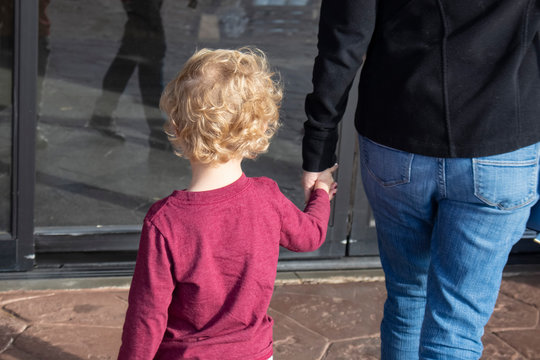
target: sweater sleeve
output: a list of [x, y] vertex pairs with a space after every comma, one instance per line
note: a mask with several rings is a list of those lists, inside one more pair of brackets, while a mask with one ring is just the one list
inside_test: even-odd
[[318, 172], [330, 167], [335, 163], [335, 152], [338, 139], [338, 125], [345, 111], [348, 98], [348, 94], [355, 76], [361, 66], [374, 30], [377, 0], [323, 0], [321, 6], [318, 39], [318, 54], [315, 60], [312, 79], [313, 85], [313, 92], [307, 95], [305, 105], [307, 120], [304, 124], [305, 133], [302, 148], [304, 170]]
[[129, 294], [129, 304], [123, 329], [122, 342], [118, 358], [120, 360], [134, 359], [147, 360], [153, 359], [162, 340], [167, 325], [168, 315], [168, 310], [175, 284], [172, 275], [172, 265], [171, 256], [166, 239], [150, 221], [145, 220], [142, 231], [135, 269]]
[[280, 208], [282, 217], [282, 223], [280, 245], [294, 252], [306, 252], [313, 251], [319, 248], [325, 241], [330, 213], [330, 203], [328, 194], [322, 188], [312, 191], [309, 201], [303, 212], [280, 192], [281, 200]]

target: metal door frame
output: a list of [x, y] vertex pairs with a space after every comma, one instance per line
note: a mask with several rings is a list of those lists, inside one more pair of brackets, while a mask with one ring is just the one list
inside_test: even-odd
[[34, 264], [34, 243], [33, 239], [35, 158], [35, 137], [27, 134], [35, 134], [36, 102], [37, 57], [38, 19], [38, 0], [14, 0], [14, 28], [13, 88], [12, 135], [12, 153], [11, 234], [0, 240], [0, 259], [1, 271], [21, 271], [30, 269]]

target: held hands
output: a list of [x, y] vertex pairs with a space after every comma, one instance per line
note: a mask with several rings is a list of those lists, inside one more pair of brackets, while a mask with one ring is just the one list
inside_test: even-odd
[[304, 190], [305, 200], [306, 204], [309, 199], [311, 192], [316, 189], [324, 189], [329, 195], [331, 201], [337, 192], [337, 184], [334, 180], [332, 175], [338, 167], [338, 163], [333, 166], [321, 172], [310, 172], [304, 171], [302, 178], [302, 185]]

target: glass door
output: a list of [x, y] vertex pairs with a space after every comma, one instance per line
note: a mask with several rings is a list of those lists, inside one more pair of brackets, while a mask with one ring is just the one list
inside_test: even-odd
[[[268, 153], [253, 161], [246, 161], [244, 170], [248, 176], [269, 176], [277, 181], [282, 191], [299, 207], [303, 207], [303, 194], [300, 184], [305, 95], [311, 91], [311, 76], [316, 47], [320, 0], [169, 1], [143, 0], [76, 2], [69, 0], [2, 1], [1, 10], [1, 64], [0, 122], [2, 140], [0, 144], [0, 269], [9, 270], [52, 266], [77, 256], [90, 256], [97, 267], [106, 262], [132, 262], [137, 249], [141, 224], [150, 204], [176, 190], [184, 188], [189, 182], [188, 162], [174, 155], [159, 131], [165, 119], [157, 107], [163, 84], [173, 77], [192, 53], [199, 48], [236, 48], [247, 45], [259, 47], [267, 54], [270, 62], [280, 74], [285, 87], [285, 97], [282, 106], [282, 127], [275, 137]], [[346, 112], [338, 151], [341, 166], [338, 171], [339, 193], [332, 205], [333, 212], [326, 243], [316, 252], [300, 254], [282, 250], [281, 260], [341, 258], [351, 253], [350, 233], [354, 229], [351, 214], [355, 192], [355, 132], [352, 128], [353, 105]], [[360, 200], [362, 209], [368, 205]]]
[[[316, 47], [320, 0], [213, 0], [209, 1], [127, 0], [99, 0], [87, 2], [67, 0], [39, 0], [39, 12], [36, 158], [35, 217], [36, 250], [38, 255], [77, 252], [129, 252], [137, 249], [140, 228], [146, 212], [153, 202], [189, 184], [188, 162], [175, 156], [160, 131], [165, 119], [157, 107], [163, 84], [172, 78], [197, 48], [236, 48], [249, 45], [265, 50], [271, 64], [280, 73], [285, 86], [285, 96], [282, 108], [282, 125], [268, 152], [254, 161], [246, 161], [244, 169], [248, 176], [269, 176], [275, 179], [284, 193], [299, 207], [303, 206], [303, 193], [300, 186], [301, 168], [301, 141], [303, 133], [305, 95], [311, 91], [311, 75]], [[346, 247], [346, 216], [349, 199], [343, 196], [334, 203], [333, 227], [324, 246], [314, 253], [302, 254], [283, 252], [281, 258], [344, 256]]]
[[33, 266], [34, 257], [32, 213], [28, 211], [33, 207], [34, 147], [34, 139], [30, 135], [34, 132], [35, 86], [36, 73], [35, 68], [36, 51], [32, 47], [32, 38], [37, 28], [37, 8], [30, 2], [7, 0], [0, 3], [0, 271], [27, 270]]

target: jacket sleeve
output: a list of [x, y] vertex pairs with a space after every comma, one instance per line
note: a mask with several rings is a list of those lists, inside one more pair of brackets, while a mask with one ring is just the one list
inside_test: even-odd
[[160, 345], [167, 325], [168, 315], [168, 310], [175, 284], [172, 275], [172, 264], [171, 255], [167, 245], [166, 239], [150, 221], [145, 220], [142, 231], [135, 269], [129, 294], [129, 302], [122, 334], [122, 343], [118, 358], [120, 360], [134, 359], [147, 360], [153, 359]]
[[318, 37], [318, 54], [315, 60], [312, 79], [313, 85], [313, 92], [307, 95], [305, 105], [307, 120], [304, 124], [305, 133], [302, 146], [303, 162], [303, 170], [318, 172], [330, 167], [335, 163], [335, 152], [338, 139], [338, 124], [342, 117], [346, 107], [349, 91], [355, 76], [361, 66], [374, 30], [377, 0], [323, 0], [321, 7]]
[[280, 245], [294, 252], [306, 252], [313, 251], [319, 248], [325, 241], [330, 213], [330, 203], [328, 194], [322, 188], [312, 191], [310, 199], [303, 212], [280, 192], [279, 193], [281, 202], [280, 207], [282, 221]]

